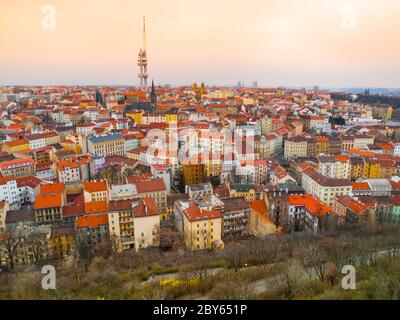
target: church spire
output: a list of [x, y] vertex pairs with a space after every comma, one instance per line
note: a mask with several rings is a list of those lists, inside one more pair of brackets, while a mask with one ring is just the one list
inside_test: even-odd
[[150, 101], [153, 107], [154, 108], [155, 108], [157, 100], [157, 96], [155, 91], [154, 80], [152, 80], [151, 90], [150, 95]]

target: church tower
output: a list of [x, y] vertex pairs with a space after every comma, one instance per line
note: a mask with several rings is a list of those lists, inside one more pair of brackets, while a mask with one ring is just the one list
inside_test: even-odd
[[150, 95], [150, 101], [153, 108], [153, 109], [156, 108], [157, 98], [156, 92], [155, 91], [154, 80], [152, 80], [151, 90]]

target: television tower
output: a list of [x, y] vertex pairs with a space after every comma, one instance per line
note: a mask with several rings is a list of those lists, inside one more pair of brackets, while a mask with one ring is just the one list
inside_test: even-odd
[[146, 89], [147, 87], [147, 82], [148, 76], [147, 69], [147, 65], [146, 44], [146, 31], [145, 18], [143, 15], [143, 46], [140, 50], [138, 56], [138, 60], [139, 72], [138, 76], [140, 80], [140, 87]]

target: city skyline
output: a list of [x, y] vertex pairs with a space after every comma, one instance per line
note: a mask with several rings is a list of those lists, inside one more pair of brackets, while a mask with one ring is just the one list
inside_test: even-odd
[[[258, 87], [311, 87], [315, 85], [322, 87], [397, 87], [400, 80], [400, 63], [397, 58], [400, 53], [400, 44], [394, 40], [400, 25], [395, 18], [400, 11], [400, 4], [394, 0], [303, 1], [299, 3], [293, 0], [279, 1], [219, 1], [214, 4], [207, 0], [200, 4], [176, 0], [171, 2], [166, 9], [159, 0], [144, 3], [120, 0], [100, 3], [90, 0], [84, 2], [55, 0], [51, 2], [19, 0], [15, 1], [3, 1], [0, 5], [1, 63], [0, 85], [125, 85], [138, 86], [136, 59], [142, 40], [142, 16], [146, 15], [148, 23], [149, 80], [154, 79], [156, 84], [185, 85], [196, 81], [212, 85], [234, 84], [239, 81], [248, 85], [257, 80]], [[56, 25], [54, 30], [44, 30], [42, 24], [45, 14], [41, 11], [45, 5], [52, 5], [56, 10]]]

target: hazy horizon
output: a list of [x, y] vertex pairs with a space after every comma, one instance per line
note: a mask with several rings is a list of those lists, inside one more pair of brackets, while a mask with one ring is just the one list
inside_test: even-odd
[[[396, 0], [249, 0], [245, 2], [238, 0], [205, 0], [200, 3], [192, 1], [174, 0], [168, 2], [153, 0], [142, 2], [134, 0], [87, 0], [83, 1], [71, 0], [2, 0], [0, 4], [0, 85], [64, 86], [69, 85], [128, 86], [138, 86], [137, 54], [142, 44], [142, 15], [146, 16], [148, 33], [147, 38], [150, 80], [154, 78], [155, 84], [186, 85], [195, 82], [221, 86], [234, 85], [239, 81], [250, 87], [255, 80], [260, 87], [311, 87], [316, 85], [322, 88], [398, 88], [400, 83], [400, 44], [397, 40], [400, 29], [400, 2]], [[50, 4], [56, 8], [56, 30], [43, 30], [43, 6]]]

